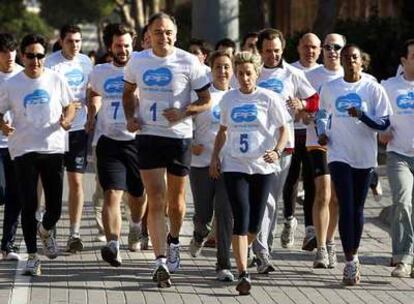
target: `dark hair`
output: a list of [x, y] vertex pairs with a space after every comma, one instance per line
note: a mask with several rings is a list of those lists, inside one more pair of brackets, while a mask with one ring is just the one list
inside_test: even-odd
[[258, 38], [259, 34], [258, 32], [247, 32], [249, 33], [245, 34], [242, 40], [242, 47], [244, 46], [247, 40], [247, 39], [252, 38]]
[[14, 51], [17, 49], [18, 45], [18, 44], [14, 37], [9, 33], [0, 33], [0, 52]]
[[147, 33], [149, 28], [148, 24], [147, 24], [142, 28], [141, 33], [141, 41], [143, 41], [146, 33]]
[[68, 25], [64, 25], [60, 30], [60, 38], [63, 40], [69, 32], [70, 33], [80, 33], [81, 35], [81, 30], [79, 26], [78, 25], [70, 24], [66, 24]]
[[349, 44], [347, 44], [342, 48], [341, 53], [341, 57], [343, 53], [350, 48], [354, 48], [358, 49], [361, 55], [362, 58], [363, 51], [358, 45], [351, 43]]
[[407, 58], [408, 54], [408, 50], [409, 46], [414, 45], [414, 39], [409, 39], [404, 42], [402, 47], [401, 48], [400, 53], [400, 57], [402, 57]]
[[233, 48], [233, 54], [235, 53], [236, 49], [236, 45], [234, 41], [232, 39], [228, 38], [225, 38], [218, 41], [215, 46], [215, 50], [218, 50], [220, 46], [229, 47]]
[[25, 36], [24, 36], [21, 42], [20, 46], [20, 50], [22, 54], [26, 52], [25, 51], [26, 47], [33, 44], [37, 44], [37, 43], [42, 45], [45, 53], [47, 52], [47, 48], [48, 44], [46, 40], [42, 35], [36, 34], [29, 34]]
[[54, 52], [58, 51], [62, 49], [62, 47], [59, 40], [58, 40], [53, 44], [52, 48], [52, 52]]
[[160, 12], [156, 13], [151, 16], [150, 17], [147, 24], [149, 29], [149, 26], [150, 28], [152, 24], [155, 20], [162, 19], [169, 19], [174, 25], [177, 29], [177, 24], [175, 18], [172, 16], [163, 12]]
[[106, 47], [108, 50], [111, 46], [113, 41], [113, 36], [121, 36], [126, 34], [130, 34], [133, 39], [134, 37], [134, 32], [125, 25], [120, 23], [110, 23], [104, 28], [103, 33], [103, 40]]
[[286, 44], [286, 42], [283, 33], [279, 30], [271, 28], [266, 28], [259, 32], [258, 40], [257, 43], [257, 47], [260, 52], [262, 49], [263, 41], [266, 40], [272, 40], [278, 38], [280, 39], [282, 45], [282, 49], [284, 49]]
[[202, 39], [192, 38], [189, 43], [189, 46], [194, 45], [198, 46], [204, 55], [208, 56], [212, 50], [211, 46], [204, 40]]

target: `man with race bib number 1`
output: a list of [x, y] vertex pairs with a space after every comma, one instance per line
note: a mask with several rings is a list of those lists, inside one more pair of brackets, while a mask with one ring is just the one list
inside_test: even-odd
[[[179, 245], [179, 234], [185, 213], [185, 181], [190, 169], [191, 155], [192, 122], [191, 115], [200, 113], [210, 108], [209, 78], [204, 68], [196, 57], [173, 46], [176, 40], [177, 28], [174, 18], [164, 13], [157, 13], [150, 18], [148, 25], [152, 49], [145, 50], [133, 55], [126, 67], [124, 78], [125, 82], [123, 100], [124, 110], [127, 121], [127, 129], [131, 132], [141, 129], [137, 139], [138, 147], [138, 157], [140, 172], [148, 197], [148, 227], [156, 258], [156, 262], [153, 279], [161, 287], [167, 287], [171, 286], [170, 273], [178, 270], [180, 266]], [[166, 237], [164, 212], [167, 198], [169, 207], [170, 229], [167, 240], [167, 251], [165, 245]], [[194, 89], [199, 99], [191, 104], [191, 93]], [[139, 95], [138, 101], [134, 93], [138, 87]]]

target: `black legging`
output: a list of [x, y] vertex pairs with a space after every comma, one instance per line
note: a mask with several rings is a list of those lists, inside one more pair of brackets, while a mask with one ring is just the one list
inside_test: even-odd
[[368, 190], [371, 176], [372, 168], [364, 169], [359, 169], [353, 168], [346, 163], [340, 162], [331, 162], [329, 165], [330, 174], [334, 184], [339, 205], [339, 231], [344, 253], [349, 255], [354, 253], [359, 247], [363, 229], [364, 220], [363, 213], [364, 205]]
[[295, 147], [288, 175], [283, 190], [284, 214], [284, 218], [288, 218], [295, 215], [296, 203], [300, 172], [302, 166], [302, 173], [305, 195], [303, 207], [304, 209], [304, 218], [305, 226], [313, 226], [312, 211], [315, 193], [314, 180], [309, 152], [307, 151], [306, 144], [306, 130], [295, 130]]
[[266, 204], [269, 194], [271, 184], [274, 178], [274, 174], [254, 174], [250, 175], [245, 173], [235, 172], [225, 172], [223, 175], [229, 200], [232, 208], [234, 220], [233, 235], [247, 235], [247, 233], [256, 234], [259, 230], [260, 225], [262, 220]]
[[29, 254], [38, 252], [36, 243], [37, 237], [37, 222], [35, 216], [37, 205], [37, 187], [39, 174], [41, 178], [45, 196], [46, 213], [44, 214], [42, 224], [46, 230], [52, 229], [61, 216], [63, 187], [63, 154], [42, 154], [31, 152], [15, 158], [15, 162], [22, 205], [22, 226], [25, 243]]

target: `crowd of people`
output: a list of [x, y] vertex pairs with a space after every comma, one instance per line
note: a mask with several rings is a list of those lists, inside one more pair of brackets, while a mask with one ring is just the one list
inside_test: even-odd
[[[151, 16], [142, 34], [141, 51], [133, 51], [135, 34], [120, 23], [107, 24], [103, 32], [103, 40], [111, 61], [95, 65], [81, 50], [82, 36], [79, 26], [69, 24], [61, 29], [58, 49], [47, 56], [48, 44], [44, 37], [33, 33], [24, 37], [19, 48], [22, 67], [15, 62], [18, 44], [12, 34], [0, 32], [0, 124], [3, 135], [0, 139], [0, 202], [5, 204], [1, 249], [5, 260], [20, 260], [15, 240], [20, 213], [23, 233], [28, 255], [24, 275], [41, 275], [41, 264], [37, 249], [37, 235], [42, 242], [44, 255], [51, 259], [59, 257], [55, 227], [61, 216], [64, 168], [68, 179], [68, 208], [70, 225], [65, 250], [75, 254], [85, 249], [80, 230], [84, 202], [83, 179], [87, 164], [88, 143], [91, 138], [97, 181], [93, 198], [98, 240], [106, 243], [101, 249], [102, 259], [114, 267], [121, 267], [120, 240], [122, 221], [121, 203], [126, 201], [129, 225], [128, 250], [148, 250], [150, 239], [155, 260], [152, 279], [160, 287], [171, 287], [171, 274], [180, 270], [180, 232], [186, 211], [185, 187], [188, 176], [194, 201], [193, 234], [189, 247], [190, 255], [198, 258], [209, 237], [215, 239], [217, 251], [217, 280], [231, 282], [235, 280], [230, 259], [233, 252], [238, 273], [236, 289], [240, 295], [249, 295], [252, 284], [249, 270], [256, 265], [259, 275], [274, 272], [271, 253], [274, 248], [279, 202], [283, 200], [283, 229], [279, 235], [282, 248], [294, 247], [297, 226], [296, 205], [301, 175], [303, 183], [304, 232], [302, 250], [315, 251], [313, 268], [334, 268], [337, 264], [335, 237], [337, 225], [345, 260], [342, 283], [355, 286], [361, 279], [361, 266], [358, 256], [364, 221], [364, 204], [370, 186], [378, 198], [380, 192], [375, 169], [377, 165], [377, 138], [387, 146], [387, 170], [393, 200], [392, 225], [392, 257], [395, 268], [390, 275], [398, 277], [414, 276], [413, 259], [414, 227], [413, 203], [414, 183], [414, 134], [410, 129], [414, 122], [414, 40], [407, 40], [401, 47], [401, 65], [396, 76], [379, 83], [375, 77], [365, 72], [368, 55], [356, 45], [347, 43], [343, 35], [331, 32], [321, 41], [313, 32], [303, 35], [298, 44], [299, 61], [289, 64], [283, 58], [286, 41], [281, 31], [270, 28], [246, 34], [239, 53], [233, 40], [220, 39], [213, 52], [204, 40], [191, 39], [188, 52], [176, 47], [177, 26], [173, 17], [162, 12]], [[42, 190], [45, 197], [44, 213], [39, 205]]]

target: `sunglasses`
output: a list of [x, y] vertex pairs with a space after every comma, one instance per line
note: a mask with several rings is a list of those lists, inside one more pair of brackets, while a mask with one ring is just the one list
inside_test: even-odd
[[43, 59], [45, 58], [45, 54], [41, 53], [25, 53], [25, 55], [28, 59], [32, 60], [36, 58], [39, 60]]
[[342, 49], [344, 47], [338, 44], [327, 44], [322, 47], [327, 51], [331, 51], [333, 50], [338, 51]]

